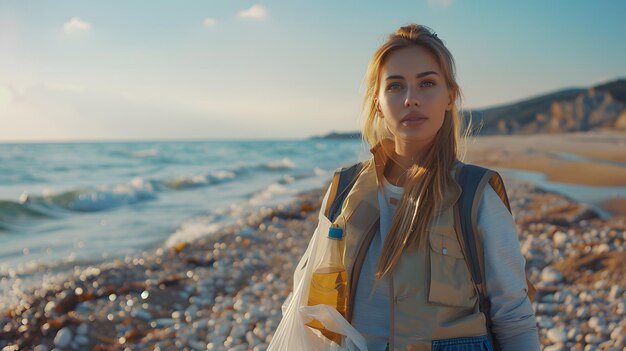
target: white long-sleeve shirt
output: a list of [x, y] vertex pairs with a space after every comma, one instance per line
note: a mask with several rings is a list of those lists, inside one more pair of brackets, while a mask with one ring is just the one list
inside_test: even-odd
[[[528, 350], [540, 350], [535, 319], [531, 304], [526, 294], [525, 261], [521, 254], [514, 220], [501, 200], [491, 187], [487, 186], [481, 198], [478, 211], [478, 227], [483, 236], [485, 262], [485, 275], [488, 293], [492, 304], [490, 312], [495, 331], [503, 351]], [[395, 186], [383, 179], [383, 191], [379, 191], [378, 196], [380, 211], [380, 226], [369, 247], [363, 264], [355, 297], [352, 325], [365, 337], [370, 351], [383, 351], [386, 347], [389, 335], [390, 315], [389, 282], [387, 278], [377, 282], [375, 278], [376, 267], [384, 241], [397, 206], [390, 204], [391, 198], [400, 199], [404, 188]]]

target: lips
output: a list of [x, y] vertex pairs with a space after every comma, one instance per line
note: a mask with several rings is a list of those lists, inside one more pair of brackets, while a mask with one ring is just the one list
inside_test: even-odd
[[416, 112], [411, 112], [406, 115], [400, 122], [404, 124], [411, 124], [419, 122], [422, 122], [428, 119], [426, 116]]

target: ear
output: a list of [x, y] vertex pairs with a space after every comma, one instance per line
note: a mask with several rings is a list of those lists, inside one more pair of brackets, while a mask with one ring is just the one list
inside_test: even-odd
[[449, 101], [446, 107], [446, 111], [451, 111], [453, 107], [454, 103], [452, 90], [451, 92], [449, 89], [448, 93]]

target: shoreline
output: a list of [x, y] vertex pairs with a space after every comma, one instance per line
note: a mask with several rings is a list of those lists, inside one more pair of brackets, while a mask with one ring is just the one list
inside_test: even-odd
[[[282, 304], [292, 288], [292, 274], [315, 229], [324, 188], [302, 193], [291, 203], [263, 209], [244, 218], [212, 235], [168, 248], [163, 246], [128, 257], [81, 268], [69, 273], [69, 279], [57, 282], [47, 281], [46, 285], [25, 293], [22, 302], [3, 312], [0, 318], [0, 348], [15, 345], [20, 349], [51, 349], [55, 346], [78, 349], [115, 350], [133, 349], [192, 350], [265, 350], [280, 320]], [[625, 260], [626, 219], [618, 217], [603, 221], [588, 207], [557, 194], [544, 191], [526, 182], [505, 178], [519, 231], [521, 247], [527, 262], [527, 274], [538, 290], [535, 304], [542, 344], [582, 348], [586, 345], [618, 345], [624, 341], [626, 291], [626, 275], [622, 267]]]
[[[547, 182], [559, 183], [559, 187], [575, 186], [597, 188], [603, 193], [602, 200], [587, 201], [616, 216], [626, 216], [626, 201], [619, 200], [626, 198], [626, 132], [602, 132], [600, 133], [584, 133], [490, 136], [483, 136], [475, 138], [467, 145], [468, 149], [466, 156], [468, 162], [491, 168], [501, 168], [516, 171], [528, 171], [544, 175]], [[617, 191], [618, 195], [605, 195], [610, 191]]]

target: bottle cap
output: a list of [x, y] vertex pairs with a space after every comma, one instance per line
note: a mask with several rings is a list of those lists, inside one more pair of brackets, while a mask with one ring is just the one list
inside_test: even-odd
[[338, 240], [342, 239], [343, 233], [343, 232], [342, 228], [338, 227], [330, 227], [329, 229], [328, 236], [329, 238], [334, 239], [338, 239]]

